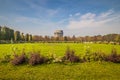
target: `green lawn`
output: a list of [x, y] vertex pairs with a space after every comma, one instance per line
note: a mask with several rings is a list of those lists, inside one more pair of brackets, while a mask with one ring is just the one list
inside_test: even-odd
[[35, 66], [23, 65], [17, 66], [13, 66], [10, 64], [1, 64], [0, 69], [0, 80], [120, 80], [120, 64], [111, 63], [105, 62], [101, 63], [97, 62], [92, 62], [88, 63], [88, 62], [86, 63], [82, 63], [70, 64], [72, 63], [68, 64], [61, 64], [57, 63], [51, 64], [44, 64]]
[[79, 44], [75, 43], [76, 44], [72, 43], [25, 43], [23, 44], [0, 44], [0, 57], [2, 57], [4, 55], [8, 54], [13, 55], [13, 50], [17, 50], [16, 51], [18, 54], [22, 52], [23, 49], [25, 49], [25, 52], [28, 53], [34, 51], [39, 51], [42, 53], [40, 54], [46, 55], [52, 53], [57, 55], [58, 56], [63, 56], [65, 52], [67, 47], [69, 46], [71, 50], [72, 49], [76, 51], [74, 52], [79, 55], [81, 54], [82, 56], [85, 52], [87, 47], [89, 47], [92, 53], [93, 52], [97, 51], [102, 50], [100, 51], [107, 53], [105, 54], [109, 54], [111, 51], [111, 50], [113, 47], [117, 49], [118, 53], [120, 53], [120, 45], [116, 45], [104, 44], [85, 44], [77, 43]]
[[[0, 80], [120, 80], [120, 64], [108, 62], [87, 62], [83, 63], [68, 63], [64, 64], [62, 63], [58, 63], [44, 64], [35, 66], [31, 66], [27, 64], [20, 65], [18, 66], [14, 66], [9, 63], [0, 63]], [[57, 55], [58, 56], [63, 56], [68, 45], [71, 49], [75, 50], [75, 53], [78, 55], [82, 55], [84, 54], [87, 47], [89, 46], [90, 50], [93, 52], [100, 50], [105, 53], [108, 54], [112, 51], [111, 50], [113, 47], [117, 49], [117, 50], [120, 55], [120, 45], [95, 44], [91, 44], [69, 43], [26, 43], [24, 44], [0, 44], [0, 57], [2, 58], [4, 55], [9, 54], [13, 55], [13, 54], [12, 50], [15, 49], [18, 54], [22, 52], [22, 51], [24, 47], [25, 51], [29, 56], [29, 52], [34, 51], [40, 51], [41, 53], [42, 54], [46, 56], [47, 55], [50, 53], [53, 53]]]

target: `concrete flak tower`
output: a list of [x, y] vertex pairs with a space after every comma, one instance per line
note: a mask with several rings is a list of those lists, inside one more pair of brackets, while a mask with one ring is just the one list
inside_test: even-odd
[[63, 37], [63, 30], [56, 30], [54, 33], [54, 37]]

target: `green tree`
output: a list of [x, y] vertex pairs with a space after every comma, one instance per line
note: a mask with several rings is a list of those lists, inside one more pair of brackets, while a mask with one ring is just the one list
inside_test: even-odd
[[1, 35], [2, 37], [1, 32], [1, 25], [0, 28], [0, 41], [1, 39]]
[[21, 33], [20, 37], [21, 35], [21, 40], [24, 41], [25, 41], [25, 38], [24, 33]]
[[28, 41], [32, 41], [32, 35], [30, 33]]
[[9, 29], [9, 37], [10, 35], [9, 40], [13, 40], [14, 38], [14, 30], [13, 29]]
[[2, 32], [0, 32], [1, 36], [1, 39], [4, 40], [9, 40], [14, 39], [14, 30], [9, 28], [5, 26], [3, 28], [2, 26], [0, 31]]
[[25, 41], [28, 41], [29, 40], [29, 36], [28, 32], [25, 36]]
[[15, 31], [14, 34], [14, 40], [16, 41], [20, 41], [21, 37], [20, 36], [20, 32], [19, 31]]
[[5, 26], [1, 28], [1, 36], [2, 40], [6, 40], [7, 36], [7, 27]]

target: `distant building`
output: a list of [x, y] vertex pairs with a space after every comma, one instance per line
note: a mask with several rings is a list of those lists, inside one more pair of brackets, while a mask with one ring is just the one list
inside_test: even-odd
[[56, 30], [54, 33], [54, 37], [63, 37], [63, 30]]

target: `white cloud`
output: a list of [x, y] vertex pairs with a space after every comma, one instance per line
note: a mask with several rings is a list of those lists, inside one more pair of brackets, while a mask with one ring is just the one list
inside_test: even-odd
[[81, 13], [76, 13], [75, 16], [79, 16], [80, 14]]
[[80, 18], [84, 20], [90, 19], [94, 19], [96, 16], [96, 14], [90, 13], [86, 13], [86, 14], [81, 16]]
[[48, 9], [47, 11], [48, 15], [53, 16], [59, 12], [58, 9], [54, 10], [52, 9]]
[[113, 10], [109, 10], [106, 12], [101, 13], [99, 17], [104, 18], [105, 18], [114, 13], [114, 11]]
[[78, 13], [68, 15], [70, 16], [68, 17], [75, 17], [80, 16], [80, 15], [79, 11]]
[[91, 13], [87, 13], [83, 15], [79, 15], [79, 17], [75, 18], [74, 16], [74, 18], [69, 20], [69, 22], [67, 26], [68, 29], [76, 29], [74, 30], [78, 29], [90, 27], [92, 28], [95, 27], [101, 27], [102, 28], [107, 26], [110, 27], [108, 26], [113, 27], [118, 27], [120, 25], [119, 20], [120, 22], [120, 15], [116, 13], [112, 10], [107, 10], [109, 11], [98, 14]]

